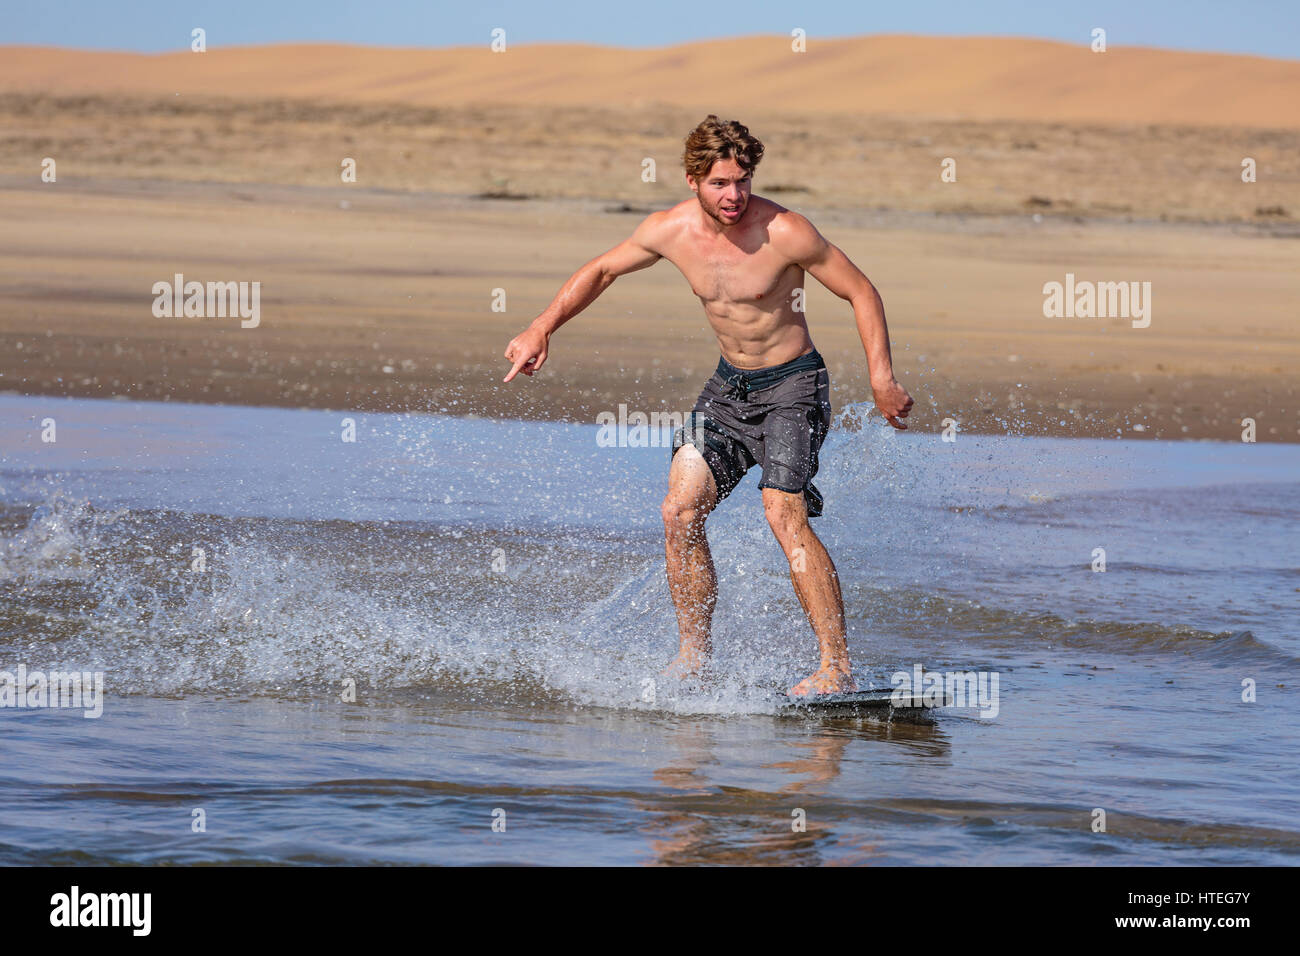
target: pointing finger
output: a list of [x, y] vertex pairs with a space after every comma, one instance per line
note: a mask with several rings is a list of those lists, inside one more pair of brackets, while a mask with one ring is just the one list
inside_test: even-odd
[[516, 360], [513, 367], [503, 380], [503, 382], [510, 382], [530, 359], [528, 357], [522, 356]]

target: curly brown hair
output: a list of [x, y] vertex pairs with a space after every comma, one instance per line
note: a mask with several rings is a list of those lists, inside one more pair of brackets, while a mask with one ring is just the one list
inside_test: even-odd
[[747, 127], [735, 120], [722, 121], [714, 114], [710, 114], [686, 137], [683, 165], [687, 174], [699, 181], [705, 178], [717, 160], [732, 159], [746, 171], [752, 173], [761, 160], [764, 152], [764, 147], [761, 141], [751, 135]]

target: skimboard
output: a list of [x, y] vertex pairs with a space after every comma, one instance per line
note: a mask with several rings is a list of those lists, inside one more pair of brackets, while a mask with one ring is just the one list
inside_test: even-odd
[[937, 706], [952, 706], [954, 702], [950, 695], [927, 707], [918, 699], [906, 696], [896, 702], [892, 688], [877, 688], [850, 692], [827, 694], [816, 694], [798, 697], [778, 692], [780, 712], [787, 715], [806, 716], [871, 716], [883, 719], [926, 719]]

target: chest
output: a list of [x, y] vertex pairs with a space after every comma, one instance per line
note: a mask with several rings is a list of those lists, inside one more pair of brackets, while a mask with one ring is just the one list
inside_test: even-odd
[[707, 302], [742, 302], [768, 308], [789, 291], [789, 287], [798, 284], [800, 270], [797, 265], [786, 260], [767, 243], [748, 253], [731, 245], [711, 244], [698, 244], [684, 250], [678, 266], [698, 297]]

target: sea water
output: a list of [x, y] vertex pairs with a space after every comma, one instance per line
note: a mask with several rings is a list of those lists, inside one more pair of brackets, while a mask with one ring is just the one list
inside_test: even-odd
[[1300, 445], [1070, 439], [898, 433], [857, 405], [843, 409], [823, 448], [817, 483], [828, 504], [812, 523], [839, 568], [856, 677], [863, 686], [894, 687], [904, 672], [994, 676], [997, 706], [938, 709], [927, 722], [792, 717], [779, 712], [775, 695], [815, 669], [817, 644], [791, 587], [788, 564], [764, 519], [755, 468], [707, 521], [720, 592], [714, 622], [717, 683], [683, 686], [660, 676], [678, 641], [666, 580], [660, 510], [670, 456], [665, 433], [638, 447], [607, 447], [592, 425], [0, 395], [0, 669], [102, 675], [102, 714], [55, 706], [0, 706], [0, 863], [404, 863], [1295, 864], [1300, 858], [1300, 777], [1295, 772], [1300, 651]]

